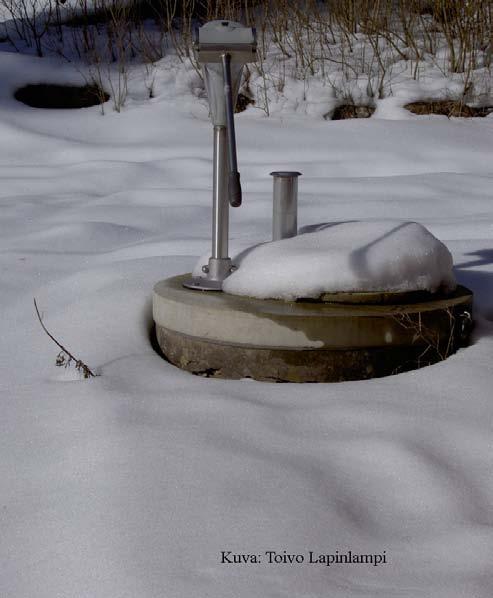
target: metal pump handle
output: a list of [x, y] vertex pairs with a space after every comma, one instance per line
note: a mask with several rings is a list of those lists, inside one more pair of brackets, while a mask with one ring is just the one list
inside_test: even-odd
[[234, 119], [234, 112], [231, 73], [231, 55], [227, 53], [222, 55], [222, 62], [224, 82], [224, 89], [226, 113], [229, 170], [228, 179], [229, 202], [232, 207], [239, 207], [242, 202], [242, 193], [240, 181], [240, 173], [238, 172], [236, 146]]

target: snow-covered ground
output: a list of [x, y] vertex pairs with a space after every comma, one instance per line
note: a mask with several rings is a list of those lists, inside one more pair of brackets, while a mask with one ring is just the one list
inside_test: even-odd
[[[477, 325], [472, 345], [433, 367], [382, 379], [338, 384], [287, 385], [197, 378], [168, 364], [152, 351], [150, 296], [155, 281], [190, 270], [210, 245], [211, 131], [205, 101], [196, 96], [196, 74], [165, 59], [157, 73], [154, 100], [132, 95], [122, 114], [95, 108], [76, 111], [41, 111], [18, 104], [10, 95], [21, 82], [76, 80], [74, 68], [44, 59], [0, 54], [1, 279], [0, 596], [7, 598], [233, 598], [267, 597], [490, 598], [493, 592], [493, 452], [491, 387], [493, 380], [493, 117], [466, 120], [414, 116], [402, 110], [404, 95], [381, 101], [372, 119], [330, 122], [285, 108], [269, 118], [253, 107], [236, 117], [240, 167], [244, 189], [244, 206], [231, 212], [232, 241], [254, 245], [270, 238], [272, 170], [300, 170], [299, 225], [388, 218], [420, 221], [453, 252], [456, 278], [475, 292]], [[34, 314], [34, 296], [48, 328], [64, 345], [101, 374], [96, 379], [80, 380], [74, 369], [55, 368], [56, 347], [43, 332]], [[309, 563], [309, 555], [348, 552], [387, 555], [381, 565]], [[221, 551], [257, 555], [260, 563], [221, 564]], [[303, 555], [303, 564], [270, 563], [265, 551]]]

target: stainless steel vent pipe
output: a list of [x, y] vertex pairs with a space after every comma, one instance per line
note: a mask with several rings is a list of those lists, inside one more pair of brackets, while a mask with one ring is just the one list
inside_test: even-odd
[[298, 178], [302, 173], [294, 171], [277, 171], [270, 173], [273, 178], [273, 213], [272, 236], [274, 241], [286, 238], [297, 236], [297, 211], [298, 189]]

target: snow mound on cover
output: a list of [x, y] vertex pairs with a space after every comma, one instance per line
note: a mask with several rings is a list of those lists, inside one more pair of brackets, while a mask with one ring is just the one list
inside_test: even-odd
[[292, 300], [299, 298], [317, 298], [324, 292], [357, 291], [406, 291], [425, 290], [434, 292], [441, 288], [452, 291], [457, 285], [452, 271], [453, 261], [448, 248], [418, 222], [395, 221], [360, 221], [333, 223], [308, 227], [308, 231], [293, 238], [258, 245], [233, 257], [239, 268], [224, 282], [224, 291], [231, 294], [265, 298]]

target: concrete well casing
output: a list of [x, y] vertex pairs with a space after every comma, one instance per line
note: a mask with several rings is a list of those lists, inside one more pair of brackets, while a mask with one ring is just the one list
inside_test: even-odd
[[[166, 359], [178, 367], [203, 376], [235, 379], [252, 378], [257, 380], [283, 382], [328, 382], [365, 379], [384, 376], [422, 367], [445, 359], [468, 342], [472, 321], [472, 293], [461, 285], [451, 295], [409, 294], [331, 294], [318, 301], [299, 301], [263, 300], [247, 297], [185, 289], [182, 284], [191, 275], [184, 275], [163, 280], [156, 284], [153, 295], [153, 313], [158, 344]], [[377, 305], [369, 301], [385, 301]]]

